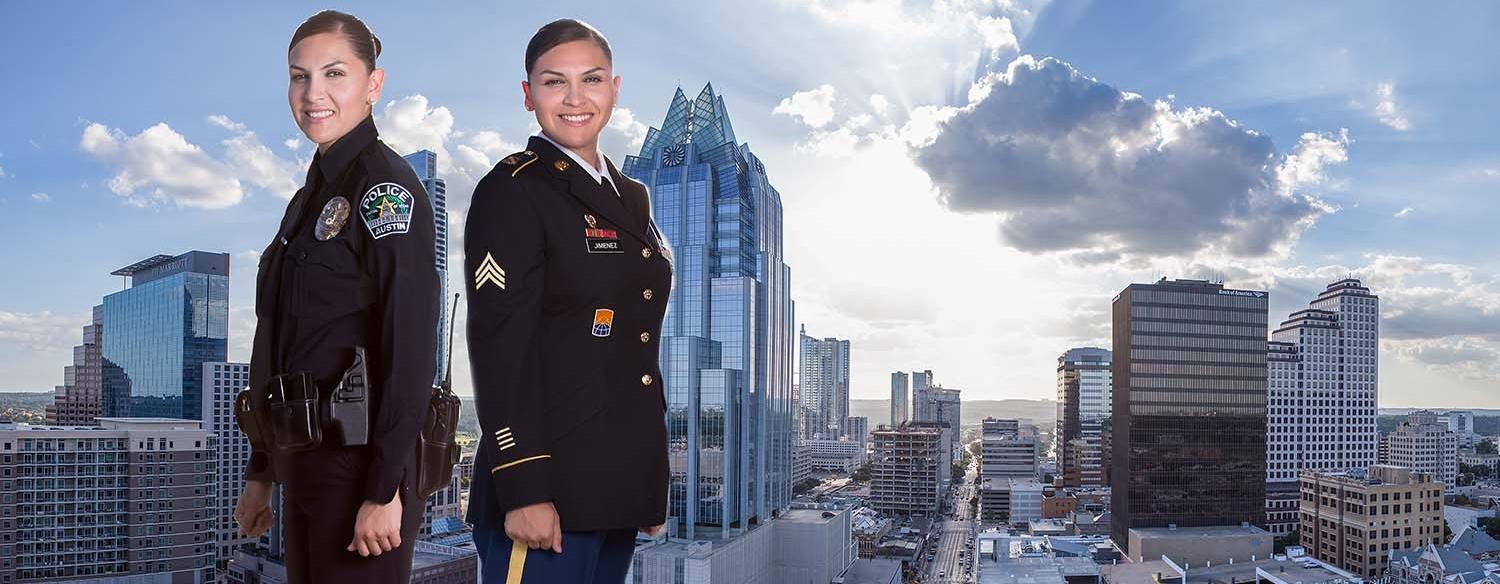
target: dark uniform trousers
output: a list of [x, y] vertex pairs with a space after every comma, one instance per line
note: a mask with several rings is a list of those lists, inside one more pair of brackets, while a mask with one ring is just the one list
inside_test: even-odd
[[[345, 448], [336, 433], [325, 428], [320, 447], [299, 453], [255, 446], [245, 472], [248, 480], [274, 481], [285, 485], [282, 518], [288, 578], [292, 584], [409, 582], [412, 556], [426, 502], [414, 498], [416, 445], [435, 376], [439, 294], [432, 205], [410, 165], [380, 141], [373, 119], [367, 118], [311, 163], [305, 185], [291, 200], [277, 235], [263, 253], [257, 278], [255, 339], [250, 368], [250, 386], [261, 390], [275, 374], [310, 372], [325, 395], [337, 385], [359, 346], [367, 350], [370, 380], [368, 444]], [[364, 501], [388, 502], [399, 495], [404, 503], [400, 548], [367, 558], [345, 549], [352, 540], [358, 510]]]
[[[566, 153], [542, 137], [532, 137], [527, 150], [505, 158], [477, 185], [465, 229], [465, 273], [469, 303], [468, 336], [477, 412], [482, 431], [471, 486], [467, 520], [474, 526], [485, 583], [618, 584], [624, 580], [637, 530], [666, 522], [669, 468], [663, 386], [659, 364], [661, 328], [673, 277], [671, 251], [655, 226], [645, 186], [620, 174], [606, 158], [602, 160], [610, 180], [601, 184]], [[504, 536], [505, 516], [510, 510], [545, 502], [555, 505], [564, 539], [562, 554], [516, 546]]]
[[[281, 516], [288, 582], [322, 584], [390, 582], [409, 584], [414, 548], [424, 516], [425, 500], [419, 498], [403, 483], [398, 494], [402, 499], [401, 546], [378, 556], [362, 556], [346, 549], [353, 539], [353, 530], [359, 509], [365, 499], [365, 478], [370, 470], [366, 448], [326, 445], [308, 452], [273, 456], [278, 477], [297, 477], [285, 483], [286, 496]], [[407, 480], [415, 476], [414, 460], [405, 465]]]

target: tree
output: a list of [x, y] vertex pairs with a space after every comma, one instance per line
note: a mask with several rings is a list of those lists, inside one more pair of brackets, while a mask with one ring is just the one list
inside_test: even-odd
[[1478, 526], [1486, 532], [1490, 537], [1500, 539], [1500, 518], [1490, 517], [1478, 518]]
[[853, 472], [851, 476], [851, 480], [858, 482], [866, 482], [870, 480], [871, 474], [871, 463], [866, 462]]
[[1286, 547], [1300, 545], [1300, 535], [1299, 531], [1295, 530], [1290, 533], [1276, 538], [1274, 544], [1274, 553], [1284, 553]]
[[794, 494], [800, 494], [806, 492], [815, 487], [821, 484], [821, 480], [814, 478], [810, 478], [802, 481], [794, 486]]
[[1487, 439], [1480, 442], [1476, 445], [1476, 454], [1500, 454], [1494, 441]]

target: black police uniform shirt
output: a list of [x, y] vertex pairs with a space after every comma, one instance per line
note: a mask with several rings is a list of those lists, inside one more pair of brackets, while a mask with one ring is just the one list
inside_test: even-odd
[[[439, 290], [435, 259], [433, 207], [410, 165], [379, 140], [373, 119], [368, 118], [313, 159], [304, 186], [292, 199], [275, 238], [262, 254], [256, 292], [257, 323], [251, 365], [250, 388], [263, 388], [270, 376], [310, 370], [323, 393], [331, 391], [351, 364], [356, 344], [366, 349], [371, 380], [369, 439], [364, 456], [368, 469], [363, 498], [380, 503], [390, 502], [404, 478], [407, 490], [416, 478], [404, 476], [426, 413], [435, 375]], [[254, 452], [247, 469], [248, 479], [276, 480], [267, 452]], [[324, 443], [337, 442], [336, 434], [324, 430]], [[281, 482], [297, 482], [297, 476], [282, 477]]]
[[658, 361], [658, 339], [672, 279], [671, 253], [652, 221], [645, 186], [623, 176], [606, 160], [609, 181], [596, 180], [577, 160], [542, 137], [532, 137], [528, 150], [503, 159], [477, 186], [466, 221], [464, 265], [468, 298], [468, 339], [481, 436], [471, 485], [469, 523], [503, 529], [506, 511], [549, 500], [556, 505], [562, 529], [572, 531], [643, 527], [661, 524], [666, 518], [668, 467], [663, 386]]

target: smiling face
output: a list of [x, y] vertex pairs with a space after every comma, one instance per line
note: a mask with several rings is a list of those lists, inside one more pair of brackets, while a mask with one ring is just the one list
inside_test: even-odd
[[522, 83], [527, 109], [535, 111], [538, 122], [547, 136], [598, 166], [599, 161], [593, 159], [597, 152], [599, 134], [608, 123], [618, 96], [621, 78], [612, 75], [612, 65], [609, 58], [595, 41], [579, 40], [557, 45], [538, 57], [526, 82]]
[[289, 75], [288, 96], [290, 108], [296, 123], [310, 141], [318, 145], [319, 152], [323, 152], [360, 123], [370, 114], [373, 103], [379, 99], [384, 73], [382, 69], [371, 70], [356, 54], [342, 33], [330, 32], [309, 36], [296, 44], [289, 53]]

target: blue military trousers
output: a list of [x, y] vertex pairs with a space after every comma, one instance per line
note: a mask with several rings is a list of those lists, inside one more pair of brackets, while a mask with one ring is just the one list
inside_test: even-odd
[[480, 562], [481, 584], [623, 584], [634, 552], [635, 529], [563, 532], [562, 554], [549, 550], [529, 549], [525, 544], [514, 542], [499, 528], [475, 526], [473, 535]]

